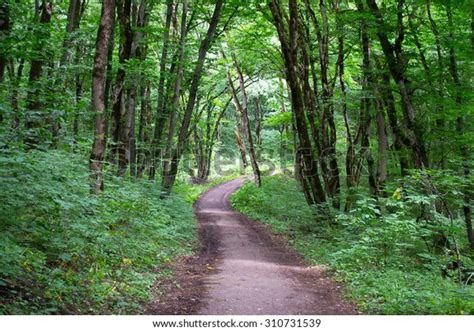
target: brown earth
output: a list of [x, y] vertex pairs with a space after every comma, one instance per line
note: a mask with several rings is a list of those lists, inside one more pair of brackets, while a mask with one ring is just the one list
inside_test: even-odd
[[198, 255], [182, 259], [172, 267], [174, 276], [157, 284], [157, 292], [164, 293], [146, 307], [146, 314], [209, 314], [250, 315], [263, 314], [268, 315], [303, 314], [307, 315], [336, 314], [357, 314], [355, 307], [350, 303], [342, 299], [341, 288], [328, 277], [320, 267], [308, 267], [304, 260], [277, 235], [273, 234], [267, 226], [248, 219], [243, 215], [232, 210], [229, 200], [230, 195], [242, 185], [244, 179], [238, 179], [217, 186], [202, 195], [195, 206], [196, 213], [199, 223], [202, 248]]

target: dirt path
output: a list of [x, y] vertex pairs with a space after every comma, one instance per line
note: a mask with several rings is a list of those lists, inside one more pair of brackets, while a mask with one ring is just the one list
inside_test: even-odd
[[243, 215], [233, 211], [230, 206], [229, 196], [242, 185], [243, 179], [237, 179], [215, 187], [203, 195], [196, 205], [196, 214], [201, 226], [201, 236], [205, 241], [203, 255], [216, 257], [214, 265], [215, 272], [204, 276], [201, 283], [204, 294], [200, 299], [200, 305], [196, 310], [196, 314], [355, 314], [356, 311], [352, 305], [341, 299], [339, 288], [318, 268], [307, 268], [297, 254], [264, 226], [249, 220]]

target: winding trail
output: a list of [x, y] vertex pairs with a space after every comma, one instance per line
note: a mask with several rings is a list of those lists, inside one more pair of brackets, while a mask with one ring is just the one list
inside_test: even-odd
[[244, 179], [238, 179], [213, 187], [196, 202], [196, 214], [200, 223], [204, 248], [203, 254], [208, 255], [213, 254], [216, 258], [213, 264], [214, 272], [203, 277], [203, 293], [197, 314], [244, 314], [248, 315], [263, 314], [271, 315], [276, 314], [356, 314], [357, 312], [351, 304], [341, 299], [340, 290], [318, 267], [307, 268], [303, 260], [277, 236], [272, 234], [267, 227], [256, 222], [248, 220], [245, 216], [232, 210], [229, 200], [231, 194], [243, 184]]

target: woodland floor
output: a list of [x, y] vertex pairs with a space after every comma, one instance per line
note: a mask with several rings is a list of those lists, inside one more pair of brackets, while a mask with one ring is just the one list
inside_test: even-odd
[[146, 314], [241, 314], [245, 315], [272, 314], [356, 314], [357, 310], [353, 305], [343, 299], [341, 286], [333, 282], [320, 267], [308, 265], [302, 258], [279, 237], [271, 232], [265, 225], [248, 219], [243, 215], [232, 210], [229, 200], [231, 194], [241, 186], [244, 180], [238, 179], [217, 186], [202, 195], [195, 206], [197, 218], [199, 222], [202, 247], [200, 252], [195, 256], [185, 258], [173, 266], [174, 276], [157, 285], [157, 292], [166, 293], [158, 297], [146, 307]]

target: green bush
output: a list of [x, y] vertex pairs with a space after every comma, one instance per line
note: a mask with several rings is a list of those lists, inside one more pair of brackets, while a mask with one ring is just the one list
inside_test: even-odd
[[[347, 296], [355, 301], [363, 311], [382, 314], [474, 314], [474, 286], [461, 284], [457, 280], [457, 271], [446, 268], [454, 259], [452, 249], [434, 250], [431, 243], [441, 232], [450, 237], [456, 237], [461, 252], [466, 251], [465, 255], [461, 257], [464, 269], [469, 270], [473, 269], [472, 257], [465, 248], [466, 243], [461, 239], [464, 234], [463, 221], [457, 218], [451, 222], [438, 213], [433, 212], [429, 222], [420, 218], [419, 213], [423, 205], [430, 205], [432, 197], [417, 192], [415, 185], [407, 186], [403, 199], [387, 198], [383, 203], [390, 212], [381, 212], [375, 200], [368, 198], [359, 199], [350, 212], [344, 213], [332, 210], [333, 222], [328, 222], [327, 217], [307, 205], [296, 181], [285, 176], [264, 177], [262, 188], [258, 189], [253, 183], [247, 183], [232, 196], [232, 204], [236, 209], [254, 219], [270, 224], [275, 231], [285, 235], [296, 250], [312, 263], [327, 266], [337, 280], [345, 282], [347, 289]], [[447, 274], [444, 278], [441, 271]]]
[[35, 151], [27, 152], [3, 151], [0, 157], [0, 283], [0, 314], [112, 313], [136, 313], [141, 311], [140, 303], [149, 300], [151, 286], [159, 275], [157, 268], [177, 256], [191, 252], [196, 244], [196, 225], [191, 205], [175, 195], [166, 200], [161, 200], [156, 185], [145, 181], [138, 182], [109, 178], [106, 192], [96, 198], [89, 193], [87, 165], [80, 158], [64, 152], [56, 151], [46, 152]]

